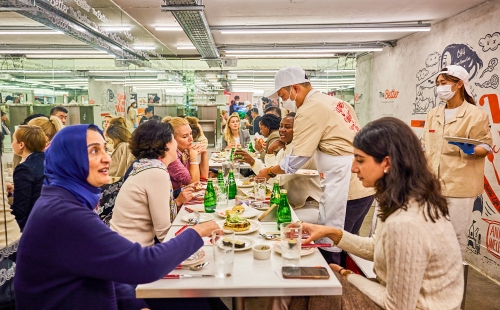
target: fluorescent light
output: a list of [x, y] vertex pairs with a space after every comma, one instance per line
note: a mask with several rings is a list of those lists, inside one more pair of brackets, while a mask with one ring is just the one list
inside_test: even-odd
[[42, 30], [38, 31], [34, 30], [7, 30], [9, 31], [2, 30], [4, 31], [0, 31], [0, 35], [29, 35], [48, 34], [64, 34], [64, 33], [60, 31]]
[[131, 73], [135, 74], [140, 73], [160, 73], [165, 72], [164, 70], [160, 71], [154, 70], [91, 70], [87, 72], [91, 74], [100, 73], [108, 74], [123, 73]]
[[333, 69], [329, 70], [326, 70], [323, 72], [328, 73], [340, 73], [353, 72], [357, 71], [354, 69]]
[[283, 53], [331, 53], [354, 52], [361, 52], [378, 51], [382, 51], [384, 47], [338, 47], [340, 48], [316, 49], [264, 49], [260, 50], [256, 49], [232, 49], [222, 50], [228, 54], [243, 54], [256, 53], [260, 54], [267, 53], [274, 53], [278, 54]]
[[129, 25], [124, 25], [126, 26], [120, 25], [122, 26], [101, 26], [101, 28], [109, 32], [127, 31], [129, 31], [131, 30], [131, 26]]
[[339, 27], [337, 28], [301, 28], [303, 29], [296, 28], [268, 29], [257, 29], [245, 28], [220, 30], [220, 34], [289, 34], [296, 33], [300, 34], [309, 33], [364, 33], [387, 32], [415, 32], [430, 31], [430, 27], [380, 27], [382, 28], [374, 27], [367, 28], [357, 27], [359, 28], [353, 27], [348, 28], [346, 27]]
[[288, 54], [239, 54], [225, 55], [229, 57], [250, 58], [314, 58], [329, 57], [333, 57], [331, 58], [338, 56], [335, 54], [310, 54], [306, 53], [302, 54], [293, 54], [292, 53]]
[[86, 50], [66, 49], [68, 50], [60, 49], [20, 49], [16, 50], [0, 50], [0, 54], [106, 54], [106, 52], [98, 50]]
[[26, 58], [37, 59], [87, 59], [92, 59], [111, 58], [115, 58], [115, 56], [113, 55], [104, 54], [100, 55], [79, 55], [75, 54], [69, 55], [59, 55], [53, 54], [49, 55], [33, 54], [35, 55], [30, 54], [26, 54]]
[[148, 46], [146, 45], [135, 45], [131, 47], [133, 47], [133, 49], [138, 50], [153, 50], [157, 47], [153, 45]]
[[157, 31], [181, 31], [183, 30], [182, 27], [178, 26], [156, 26], [155, 29]]
[[279, 71], [277, 70], [262, 70], [256, 69], [254, 70], [232, 70], [228, 72], [231, 73], [242, 73], [246, 72], [251, 73], [276, 73]]
[[193, 45], [177, 45], [176, 48], [180, 50], [194, 50], [197, 48]]
[[10, 70], [6, 69], [8, 70], [1, 70], [0, 72], [3, 73], [30, 73], [28, 74], [37, 73], [43, 74], [50, 73], [70, 73], [73, 71], [65, 70], [58, 70], [50, 71], [46, 70], [42, 71], [34, 70]]

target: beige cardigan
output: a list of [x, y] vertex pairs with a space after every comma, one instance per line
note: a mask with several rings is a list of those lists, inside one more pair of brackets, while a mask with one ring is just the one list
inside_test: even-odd
[[347, 280], [354, 285], [376, 303], [384, 309], [410, 310], [417, 309], [460, 309], [464, 284], [462, 258], [455, 232], [450, 221], [442, 217], [434, 223], [424, 217], [424, 208], [413, 201], [409, 205], [407, 211], [400, 209], [388, 217], [384, 222], [378, 221], [375, 234], [370, 238], [357, 236], [344, 231], [343, 236], [338, 245], [342, 249], [355, 255], [374, 262], [374, 271], [380, 283], [373, 282], [360, 275], [350, 274]]
[[111, 162], [109, 170], [109, 177], [115, 177], [119, 178], [124, 176], [127, 170], [133, 162], [134, 162], [135, 158], [132, 154], [129, 148], [129, 143], [121, 142], [115, 148], [111, 156]]
[[153, 246], [155, 236], [161, 241], [164, 239], [171, 225], [170, 216], [170, 195], [171, 183], [169, 174], [164, 170], [155, 168], [151, 168], [143, 171], [135, 175], [130, 175], [120, 190], [116, 200], [112, 218], [110, 222], [110, 228], [129, 240], [133, 242], [137, 242], [143, 246]]
[[[17, 250], [17, 244], [21, 236], [20, 229], [13, 215], [10, 207], [7, 202], [8, 200], [5, 185], [3, 181], [3, 176], [0, 172], [1, 195], [0, 208], [0, 255], [6, 247], [14, 246]], [[5, 228], [7, 229], [5, 232]]]

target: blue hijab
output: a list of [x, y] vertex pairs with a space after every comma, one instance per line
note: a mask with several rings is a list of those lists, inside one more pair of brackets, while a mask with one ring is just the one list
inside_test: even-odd
[[86, 137], [88, 128], [95, 128], [102, 136], [102, 133], [96, 125], [73, 125], [64, 128], [56, 134], [52, 141], [50, 146], [45, 153], [45, 185], [61, 187], [69, 191], [85, 206], [92, 210], [97, 206], [100, 196], [101, 188], [92, 186], [86, 181], [89, 174], [89, 162]]

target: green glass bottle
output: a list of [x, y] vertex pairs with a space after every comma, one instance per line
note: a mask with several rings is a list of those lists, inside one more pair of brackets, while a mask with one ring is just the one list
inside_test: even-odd
[[248, 147], [248, 151], [254, 153], [255, 153], [255, 150], [254, 150], [252, 142], [249, 142]]
[[287, 190], [283, 189], [280, 192], [280, 203], [277, 212], [277, 222], [278, 230], [280, 230], [280, 224], [283, 223], [287, 223], [292, 221], [292, 216], [290, 207], [288, 201], [287, 194]]
[[219, 187], [223, 187], [224, 185], [224, 180], [225, 182], [222, 170], [218, 170], [218, 174], [217, 178]]
[[229, 156], [229, 161], [232, 162], [233, 160], [235, 150], [234, 146], [231, 150], [230, 157]]
[[270, 199], [270, 207], [274, 207], [275, 208], [274, 212], [277, 212], [278, 207], [280, 203], [280, 191], [279, 182], [277, 181], [275, 181], [273, 187], [273, 188]]
[[228, 182], [229, 186], [228, 193], [228, 199], [235, 199], [237, 190], [236, 181], [235, 183], [234, 173], [232, 169], [229, 171]]
[[204, 200], [204, 208], [206, 213], [211, 213], [215, 212], [215, 210], [217, 202], [217, 198], [213, 184], [211, 179], [209, 179], [205, 193]]

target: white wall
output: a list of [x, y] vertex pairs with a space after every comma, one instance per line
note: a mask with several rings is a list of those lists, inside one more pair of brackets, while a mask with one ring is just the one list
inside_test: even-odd
[[[495, 279], [500, 280], [500, 202], [496, 196], [500, 196], [500, 179], [496, 173], [496, 168], [500, 170], [500, 111], [498, 101], [500, 94], [499, 82], [500, 68], [498, 61], [500, 57], [500, 5], [499, 1], [490, 1], [432, 26], [432, 30], [427, 33], [417, 33], [399, 41], [394, 48], [388, 47], [382, 52], [358, 59], [356, 93], [361, 99], [357, 100], [356, 109], [362, 123], [385, 116], [394, 116], [410, 124], [414, 121], [425, 120], [426, 112], [440, 103], [434, 93], [434, 82], [437, 71], [445, 64], [460, 64], [468, 69], [471, 77], [470, 84], [480, 107], [490, 115], [491, 128], [493, 133], [493, 152], [486, 161], [485, 178], [491, 187], [485, 186], [489, 195], [485, 192], [474, 208], [467, 252], [467, 260]], [[422, 129], [414, 126], [416, 134], [421, 135]]]

